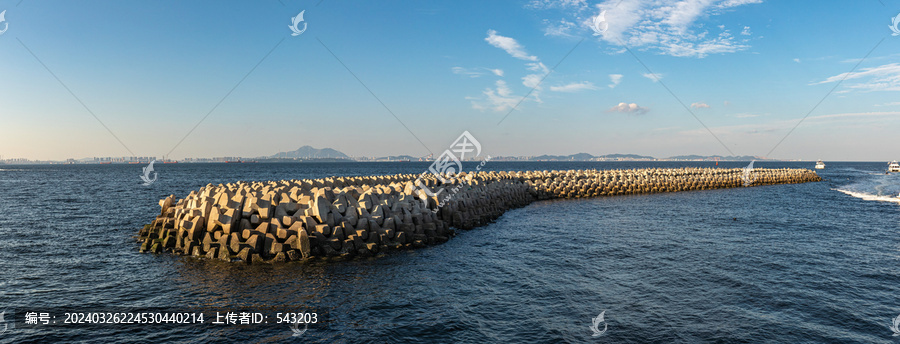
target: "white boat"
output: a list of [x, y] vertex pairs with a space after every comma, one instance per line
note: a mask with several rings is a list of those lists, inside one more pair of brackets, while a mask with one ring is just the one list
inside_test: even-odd
[[825, 167], [825, 165], [823, 161], [821, 160], [819, 160], [816, 162], [815, 169], [824, 169]]
[[900, 172], [900, 163], [899, 163], [895, 160], [888, 164], [888, 172]]

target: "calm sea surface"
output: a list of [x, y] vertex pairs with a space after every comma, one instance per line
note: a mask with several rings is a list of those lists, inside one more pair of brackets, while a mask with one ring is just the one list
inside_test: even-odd
[[[900, 192], [900, 174], [884, 175], [886, 163], [832, 163], [822, 172], [825, 182], [677, 193], [538, 202], [506, 213], [494, 223], [460, 234], [447, 243], [418, 250], [393, 252], [376, 259], [249, 266], [173, 256], [139, 253], [133, 235], [159, 213], [158, 200], [170, 194], [181, 197], [208, 183], [424, 172], [428, 163], [193, 164], [156, 164], [159, 180], [147, 188], [140, 184], [141, 165], [0, 166], [0, 310], [6, 309], [7, 326], [13, 316], [17, 326], [0, 333], [0, 342], [170, 342], [471, 343], [895, 343], [890, 321], [900, 314], [900, 206], [893, 197]], [[317, 313], [318, 322], [297, 338], [286, 324], [214, 325], [208, 316], [202, 325], [151, 324], [135, 325], [62, 324], [65, 311], [118, 312], [146, 309], [181, 311], [256, 311], [286, 307]], [[713, 163], [518, 163], [490, 162], [486, 170], [531, 170], [709, 166]], [[48, 325], [23, 325], [25, 312], [46, 312], [55, 317]], [[606, 334], [592, 338], [591, 320], [604, 310]], [[812, 167], [812, 163], [755, 163], [756, 167]], [[743, 167], [746, 163], [725, 163], [719, 167]]]

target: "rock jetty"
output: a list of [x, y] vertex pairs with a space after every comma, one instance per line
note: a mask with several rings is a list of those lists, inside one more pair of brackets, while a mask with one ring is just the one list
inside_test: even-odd
[[[364, 177], [347, 177], [259, 182], [239, 182], [205, 186], [180, 199], [172, 195], [160, 201], [161, 211], [158, 217], [138, 233], [141, 252], [165, 252], [234, 262], [255, 263], [296, 261], [318, 257], [366, 257], [390, 250], [420, 247], [444, 242], [454, 235], [456, 229], [469, 229], [483, 225], [497, 218], [510, 209], [524, 206], [536, 200], [628, 195], [821, 181], [814, 171], [803, 169], [754, 169], [682, 168], [672, 169], [651, 168], [647, 169], [502, 172], [465, 172], [453, 176], [417, 175], [412, 174]], [[417, 180], [431, 191], [432, 197], [416, 184]]]

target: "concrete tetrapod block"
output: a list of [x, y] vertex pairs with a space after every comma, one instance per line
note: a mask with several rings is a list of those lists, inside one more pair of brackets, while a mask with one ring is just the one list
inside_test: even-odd
[[308, 236], [306, 231], [299, 231], [294, 248], [300, 251], [302, 258], [310, 258], [310, 244]]
[[[279, 254], [292, 261], [305, 255], [299, 250], [306, 247], [307, 256], [366, 256], [385, 248], [404, 248], [444, 242], [456, 232], [451, 228], [466, 229], [485, 224], [502, 215], [505, 210], [522, 206], [539, 199], [591, 197], [738, 187], [743, 187], [743, 169], [684, 168], [674, 169], [654, 169], [496, 172], [473, 171], [450, 178], [450, 183], [440, 185], [435, 176], [408, 175], [332, 178], [270, 182], [243, 182], [204, 186], [179, 200], [172, 195], [160, 201], [160, 216], [139, 231], [142, 252], [168, 251], [188, 255], [193, 254], [228, 260], [245, 248], [250, 248], [249, 261], [268, 259], [275, 262]], [[822, 180], [813, 171], [792, 169], [753, 169], [754, 185], [796, 183]], [[447, 196], [428, 198], [412, 183], [419, 177], [423, 183], [433, 189], [442, 188]], [[256, 244], [247, 241], [257, 234]], [[428, 199], [429, 205], [423, 205], [420, 199]], [[263, 250], [254, 247], [263, 241]], [[308, 247], [302, 244], [304, 233]]]

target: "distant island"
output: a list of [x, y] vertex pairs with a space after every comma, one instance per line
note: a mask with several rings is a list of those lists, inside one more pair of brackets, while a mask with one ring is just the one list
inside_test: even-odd
[[545, 155], [530, 157], [527, 160], [540, 161], [612, 161], [627, 160], [631, 161], [642, 160], [648, 160], [652, 161], [657, 159], [651, 156], [646, 156], [634, 154], [611, 154], [599, 156], [595, 156], [587, 153], [579, 153], [565, 156], [553, 155]]
[[[25, 159], [0, 159], [0, 164], [117, 164], [127, 163], [136, 164], [142, 163], [146, 164], [152, 161], [167, 163], [246, 163], [269, 162], [393, 162], [430, 161], [434, 159], [431, 155], [420, 157], [405, 155], [397, 155], [377, 157], [353, 157], [335, 149], [326, 147], [319, 149], [308, 145], [304, 145], [296, 150], [277, 153], [269, 156], [249, 157], [225, 157], [170, 159], [162, 159], [154, 157], [97, 157], [78, 159], [68, 159], [64, 161], [36, 161]], [[652, 156], [633, 154], [616, 154], [594, 155], [587, 153], [579, 153], [568, 155], [510, 156], [492, 156], [490, 161], [753, 161], [781, 161], [757, 156], [723, 156], [681, 155], [664, 158], [657, 158]], [[481, 160], [484, 156], [474, 160]]]
[[267, 157], [269, 159], [352, 159], [348, 155], [334, 149], [330, 148], [317, 149], [310, 146], [306, 145], [290, 152], [280, 152], [274, 155]]

